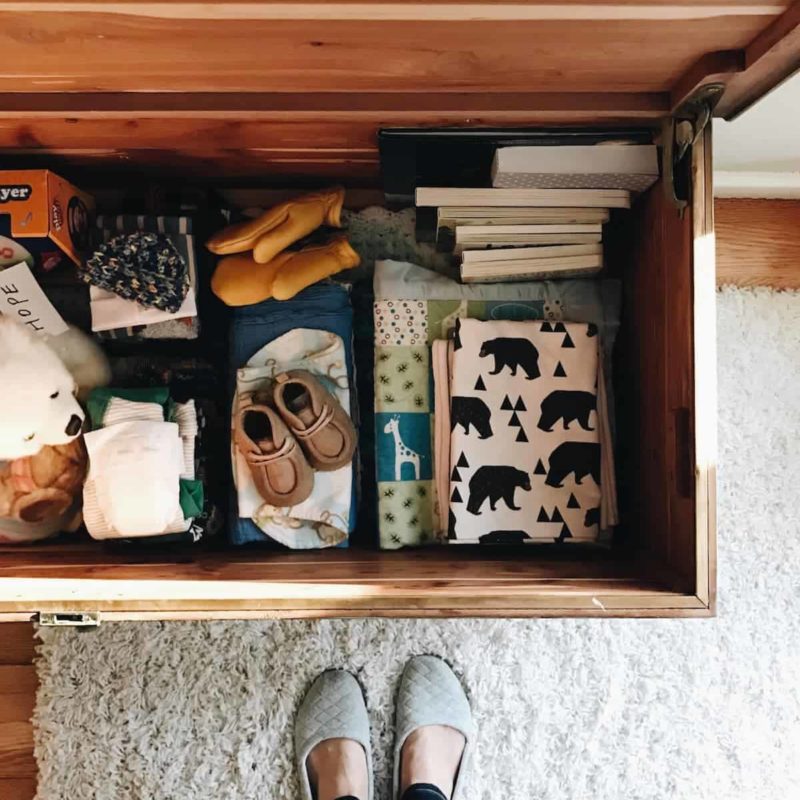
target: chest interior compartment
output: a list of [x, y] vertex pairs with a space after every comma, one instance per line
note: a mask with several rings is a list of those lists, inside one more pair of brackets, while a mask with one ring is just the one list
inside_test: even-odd
[[394, 127], [535, 128], [543, 131], [636, 129], [668, 150], [660, 180], [606, 226], [608, 274], [623, 283], [623, 307], [614, 360], [621, 524], [610, 548], [538, 548], [437, 547], [379, 552], [375, 532], [366, 522], [349, 549], [305, 552], [229, 547], [216, 542], [199, 548], [125, 548], [59, 540], [34, 546], [0, 546], [0, 617], [25, 620], [38, 612], [99, 612], [106, 618], [187, 618], [285, 616], [702, 616], [713, 613], [715, 589], [715, 319], [710, 114], [736, 114], [798, 66], [798, 4], [642, 4], [438, 3], [259, 3], [187, 5], [91, 2], [57, 14], [38, 4], [23, 12], [0, 10], [6, 62], [15, 64], [14, 75], [0, 76], [0, 147], [9, 168], [51, 168], [96, 194], [101, 211], [117, 212], [120, 192], [158, 186], [147, 207], [162, 209], [172, 193], [221, 198], [228, 206], [258, 206], [306, 188], [341, 182], [348, 190], [347, 204], [355, 209], [383, 201], [378, 131]]

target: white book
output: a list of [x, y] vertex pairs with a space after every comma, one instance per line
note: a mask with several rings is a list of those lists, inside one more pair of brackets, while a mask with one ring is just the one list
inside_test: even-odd
[[602, 244], [579, 244], [577, 245], [564, 245], [488, 250], [470, 250], [463, 253], [462, 264], [467, 265], [494, 264], [501, 262], [511, 262], [543, 260], [561, 257], [584, 256], [590, 255], [602, 256], [603, 251]]
[[594, 275], [603, 268], [603, 255], [591, 255], [585, 255], [513, 261], [503, 261], [480, 265], [461, 264], [461, 278], [463, 282], [498, 282], [528, 280], [536, 280], [588, 276]]
[[[465, 251], [470, 251], [493, 248], [522, 248], [532, 245], [565, 245], [596, 244], [602, 241], [602, 232], [599, 224], [596, 230], [586, 232], [556, 231], [541, 230], [533, 232], [504, 232], [496, 233], [491, 230], [475, 236], [470, 232], [475, 229], [470, 227], [464, 228], [460, 227], [456, 229], [456, 238], [453, 248], [454, 255], [458, 255]], [[583, 226], [521, 226], [519, 227], [564, 228], [579, 228]], [[590, 228], [595, 226], [584, 226]]]
[[531, 146], [498, 148], [494, 157], [492, 169], [492, 182], [494, 187], [508, 189], [622, 189], [640, 192], [650, 187], [659, 177], [658, 153], [655, 145], [639, 145], [610, 143], [585, 146]]
[[602, 235], [598, 233], [534, 233], [516, 240], [512, 237], [507, 237], [503, 239], [477, 240], [456, 244], [453, 248], [453, 255], [460, 255], [468, 250], [511, 250], [515, 248], [528, 247], [535, 245], [580, 244], [598, 244], [602, 239]]
[[495, 188], [454, 188], [420, 187], [416, 190], [416, 206], [422, 207], [459, 206], [510, 207], [575, 207], [630, 208], [630, 192], [625, 190], [603, 189], [517, 189]]
[[605, 208], [563, 208], [559, 207], [545, 208], [503, 207], [451, 207], [446, 206], [438, 209], [437, 217], [439, 226], [454, 228], [458, 225], [527, 224], [576, 224], [605, 223], [609, 220], [609, 210]]
[[569, 233], [602, 234], [602, 225], [598, 223], [590, 224], [537, 224], [515, 225], [456, 226], [456, 242], [465, 241], [469, 239], [493, 237], [500, 238], [511, 236], [522, 237], [533, 234], [565, 234]]

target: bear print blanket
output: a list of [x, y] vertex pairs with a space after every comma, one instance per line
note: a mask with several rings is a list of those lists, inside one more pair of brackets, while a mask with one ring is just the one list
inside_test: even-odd
[[449, 538], [452, 542], [513, 543], [544, 541], [593, 541], [597, 539], [601, 500], [601, 453], [597, 390], [598, 372], [598, 338], [596, 325], [583, 323], [488, 321], [461, 319], [457, 324], [453, 349], [451, 408]]

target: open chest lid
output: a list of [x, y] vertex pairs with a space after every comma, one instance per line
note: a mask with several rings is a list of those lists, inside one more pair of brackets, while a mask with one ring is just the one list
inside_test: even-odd
[[656, 125], [709, 83], [722, 86], [713, 99], [713, 113], [730, 118], [800, 67], [800, 3], [781, 0], [758, 3], [744, 0], [583, 2], [408, 0], [346, 2], [306, 0], [220, 2], [63, 0], [22, 3], [0, 1], [4, 60], [14, 68], [0, 77], [0, 147], [19, 155], [60, 155], [76, 167], [98, 159], [187, 173], [247, 175], [262, 167], [264, 174], [372, 178], [377, 168], [377, 129], [424, 125]]

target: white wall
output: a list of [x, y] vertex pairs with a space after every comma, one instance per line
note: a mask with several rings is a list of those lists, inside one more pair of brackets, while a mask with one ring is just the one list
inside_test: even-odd
[[725, 196], [800, 197], [800, 72], [781, 85], [734, 121], [714, 120], [715, 185], [717, 195]]

